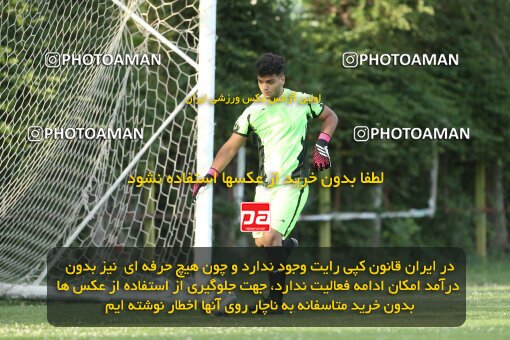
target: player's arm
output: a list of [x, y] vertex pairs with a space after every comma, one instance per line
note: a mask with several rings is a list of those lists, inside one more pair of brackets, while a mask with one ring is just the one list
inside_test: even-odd
[[314, 152], [312, 158], [312, 167], [316, 170], [320, 171], [331, 167], [331, 162], [328, 150], [328, 145], [331, 138], [336, 128], [338, 122], [338, 118], [335, 112], [328, 107], [329, 106], [324, 106], [323, 112], [316, 118], [323, 122], [322, 124], [321, 132], [315, 146]]
[[[217, 154], [212, 163], [211, 167], [208, 172], [204, 177], [205, 179], [212, 178], [219, 175], [219, 174], [231, 161], [237, 153], [240, 148], [246, 143], [247, 137], [240, 135], [236, 133], [232, 133], [231, 137], [224, 144], [220, 149]], [[207, 183], [196, 183], [193, 187], [193, 199], [196, 199], [198, 192]]]
[[247, 137], [241, 135], [236, 133], [232, 133], [231, 137], [224, 144], [220, 149], [217, 154], [211, 166], [212, 168], [217, 169], [218, 173], [222, 172], [231, 161], [237, 153], [240, 148], [246, 143]]

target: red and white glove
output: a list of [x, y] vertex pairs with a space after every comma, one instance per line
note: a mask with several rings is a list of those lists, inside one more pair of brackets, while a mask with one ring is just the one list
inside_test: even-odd
[[328, 145], [331, 137], [327, 134], [322, 132], [319, 137], [316, 143], [312, 158], [312, 168], [317, 171], [321, 171], [327, 169], [331, 167], [331, 162], [328, 150]]
[[[193, 201], [195, 201], [199, 191], [201, 188], [207, 185], [208, 184], [204, 182], [202, 183], [195, 183], [193, 186], [193, 190], [192, 197]], [[211, 167], [208, 172], [204, 177], [203, 179], [211, 179], [216, 178], [219, 174], [218, 170], [215, 170], [217, 169]]]

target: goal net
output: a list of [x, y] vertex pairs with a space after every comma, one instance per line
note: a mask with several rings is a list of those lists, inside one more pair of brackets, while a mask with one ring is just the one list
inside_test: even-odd
[[[94, 0], [80, 1], [34, 0], [6, 0], [1, 3], [0, 38], [0, 193], [0, 296], [17, 285], [44, 285], [47, 268], [46, 254], [54, 246], [102, 247], [159, 246], [176, 250], [192, 245], [194, 220], [189, 184], [167, 183], [165, 177], [196, 172], [196, 127], [197, 107], [185, 103], [197, 91], [198, 31], [198, 0], [165, 1], [155, 0]], [[138, 175], [145, 179], [162, 177], [161, 183], [127, 183]]]

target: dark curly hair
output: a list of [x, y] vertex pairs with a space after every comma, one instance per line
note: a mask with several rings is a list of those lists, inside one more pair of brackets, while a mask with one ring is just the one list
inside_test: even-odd
[[276, 54], [270, 53], [264, 53], [256, 62], [256, 71], [258, 76], [266, 76], [275, 74], [280, 76], [284, 71], [285, 61], [283, 57]]

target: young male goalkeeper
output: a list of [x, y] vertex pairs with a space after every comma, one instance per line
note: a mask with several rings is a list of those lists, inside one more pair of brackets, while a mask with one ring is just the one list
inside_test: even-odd
[[[257, 247], [274, 247], [268, 257], [276, 264], [285, 262], [291, 248], [297, 245], [297, 241], [289, 237], [307, 200], [309, 191], [308, 185], [300, 188], [292, 184], [284, 184], [289, 175], [292, 179], [299, 178], [303, 179], [309, 176], [306, 142], [309, 122], [315, 118], [322, 121], [321, 133], [318, 137], [312, 157], [312, 167], [318, 171], [329, 168], [331, 163], [328, 151], [328, 144], [338, 122], [338, 117], [333, 111], [322, 103], [313, 102], [310, 95], [284, 88], [285, 80], [284, 68], [285, 64], [283, 57], [272, 53], [265, 53], [256, 62], [256, 69], [258, 85], [262, 95], [267, 100], [253, 102], [236, 121], [231, 137], [219, 150], [205, 179], [220, 175], [246, 141], [250, 133], [254, 134], [257, 140], [259, 155], [259, 176], [263, 176], [264, 184], [256, 186], [255, 202], [269, 202], [271, 217], [270, 231], [252, 233]], [[285, 285], [285, 277], [274, 273], [270, 278], [271, 287], [277, 282]], [[271, 291], [269, 299], [281, 304], [283, 294]], [[204, 182], [193, 186], [193, 198], [195, 199]]]

